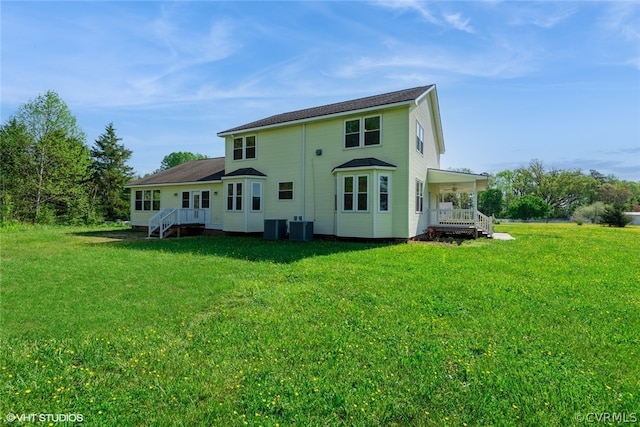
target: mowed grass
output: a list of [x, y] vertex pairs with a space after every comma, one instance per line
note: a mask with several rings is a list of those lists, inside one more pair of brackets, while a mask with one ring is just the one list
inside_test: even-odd
[[515, 241], [477, 240], [458, 245], [267, 241], [246, 237], [209, 237], [160, 240], [132, 239], [126, 230], [49, 228], [18, 229], [1, 233], [0, 414], [82, 414], [84, 426], [151, 425], [440, 425], [573, 425], [582, 413], [625, 413], [627, 419], [640, 416], [640, 227], [619, 229], [573, 224], [502, 224], [497, 230], [513, 234]]

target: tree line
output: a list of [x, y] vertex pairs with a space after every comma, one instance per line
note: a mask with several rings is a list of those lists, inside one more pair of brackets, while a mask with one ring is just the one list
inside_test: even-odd
[[[15, 222], [46, 224], [89, 224], [130, 219], [130, 193], [124, 186], [137, 177], [132, 168], [127, 163], [133, 154], [121, 142], [112, 123], [106, 125], [104, 133], [99, 136], [90, 148], [86, 142], [87, 136], [78, 125], [75, 117], [57, 93], [49, 91], [22, 105], [0, 128], [0, 225]], [[187, 152], [172, 152], [163, 158], [159, 168], [153, 174], [191, 160], [206, 159], [206, 155]]]
[[55, 92], [49, 91], [22, 105], [0, 128], [0, 201], [0, 223], [4, 224], [12, 222], [83, 224], [127, 219], [129, 215], [129, 197], [123, 186], [134, 177], [133, 169], [127, 163], [133, 153], [124, 147], [112, 123], [107, 124], [103, 132], [90, 148], [86, 143], [86, 135], [79, 126], [68, 107]]
[[478, 206], [483, 213], [497, 217], [526, 219], [541, 218], [567, 219], [578, 215], [578, 219], [596, 221], [602, 217], [607, 209], [609, 213], [618, 212], [640, 211], [640, 182], [622, 180], [613, 175], [605, 175], [596, 170], [590, 170], [587, 174], [580, 169], [568, 170], [548, 168], [539, 160], [532, 160], [528, 166], [500, 172], [489, 177], [489, 188], [479, 195]]

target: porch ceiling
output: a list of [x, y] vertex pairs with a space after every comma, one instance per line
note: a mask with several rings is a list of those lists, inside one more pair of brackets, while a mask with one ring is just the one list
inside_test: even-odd
[[427, 181], [431, 190], [440, 193], [458, 193], [477, 192], [486, 190], [488, 181], [488, 177], [484, 175], [473, 174], [435, 169], [428, 169], [427, 176]]

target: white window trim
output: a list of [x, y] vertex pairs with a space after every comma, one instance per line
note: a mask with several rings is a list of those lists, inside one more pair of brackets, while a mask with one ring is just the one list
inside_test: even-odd
[[[344, 150], [358, 149], [372, 147], [379, 147], [383, 145], [382, 136], [383, 132], [382, 131], [383, 126], [382, 121], [382, 114], [375, 114], [371, 115], [346, 119], [343, 121], [342, 136], [342, 144]], [[379, 117], [379, 121], [380, 125], [378, 132], [380, 133], [379, 138], [379, 143], [374, 145], [365, 145], [365, 120], [374, 117]], [[346, 123], [355, 120], [359, 120], [359, 142], [358, 146], [350, 147], [346, 147]]]
[[[420, 214], [424, 213], [424, 182], [418, 179], [416, 179], [415, 198], [416, 205], [415, 208], [415, 213]], [[421, 202], [422, 207], [420, 210], [420, 203], [418, 203], [418, 199], [419, 198], [423, 201]]]
[[[242, 136], [232, 138], [231, 147], [231, 159], [234, 161], [239, 161], [254, 160], [258, 157], [257, 148], [258, 147], [257, 140], [257, 134], [251, 134], [249, 135]], [[254, 157], [250, 158], [246, 158], [247, 142], [247, 138], [249, 138], [252, 137], [255, 139], [255, 144], [254, 149], [255, 153]], [[241, 158], [235, 160], [235, 142], [238, 138], [242, 140], [242, 154]]]
[[[295, 185], [294, 181], [278, 181], [277, 186], [276, 193], [277, 191], [276, 198], [277, 200], [283, 202], [291, 202], [295, 200]], [[292, 187], [291, 191], [292, 193], [292, 198], [290, 199], [284, 199], [280, 198], [280, 184], [285, 184], [287, 183], [291, 183]]]
[[[251, 191], [250, 208], [250, 212], [262, 212], [263, 210], [264, 199], [263, 198], [263, 187], [262, 182], [253, 181], [251, 182], [250, 183]], [[260, 199], [260, 209], [257, 209], [257, 210], [253, 208], [253, 200], [255, 196], [254, 191], [254, 185], [255, 185], [257, 184], [259, 189], [259, 193], [258, 195]]]
[[416, 121], [416, 151], [417, 151], [422, 155], [424, 155], [424, 128], [417, 119]]
[[[162, 198], [161, 190], [157, 189], [143, 189], [141, 190], [134, 190], [134, 210], [138, 212], [153, 212], [153, 211], [157, 212], [161, 210]], [[148, 192], [150, 196], [149, 203], [150, 201], [150, 208], [145, 210], [145, 195]], [[158, 209], [154, 209], [154, 196], [157, 192], [158, 196]], [[136, 209], [137, 201], [140, 200], [141, 204], [141, 209]], [[137, 193], [141, 191], [141, 199], [137, 198]]]
[[[378, 191], [377, 210], [378, 213], [387, 214], [391, 213], [391, 206], [392, 208], [391, 199], [391, 174], [378, 174], [378, 186], [377, 193]], [[381, 181], [382, 176], [387, 178], [387, 210], [380, 210], [381, 192]]]
[[[358, 175], [346, 175], [342, 176], [341, 203], [341, 213], [370, 213], [371, 194], [370, 187], [371, 175], [367, 174], [360, 174]], [[364, 176], [367, 180], [367, 206], [366, 210], [358, 210], [358, 195], [363, 193], [358, 192], [359, 182], [359, 178]], [[345, 181], [348, 177], [353, 178], [353, 192], [351, 193], [352, 203], [353, 209], [349, 210], [345, 209], [344, 201], [345, 191]]]
[[[225, 186], [225, 211], [230, 212], [243, 212], [243, 207], [245, 194], [245, 189], [243, 188], [243, 194], [240, 196], [241, 198], [240, 208], [238, 209], [236, 201], [237, 195], [237, 186], [239, 185], [244, 188], [244, 182], [239, 181], [237, 182], [227, 182]], [[229, 209], [228, 203], [229, 197], [229, 186], [232, 186], [233, 189], [232, 194], [233, 199], [232, 200], [232, 209]]]

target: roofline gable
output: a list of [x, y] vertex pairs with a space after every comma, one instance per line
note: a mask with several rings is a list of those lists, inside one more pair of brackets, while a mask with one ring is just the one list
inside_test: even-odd
[[126, 184], [123, 188], [139, 188], [156, 187], [186, 185], [202, 185], [217, 184], [222, 183], [222, 178], [218, 179], [205, 181], [195, 181], [175, 182], [171, 182], [148, 184]]
[[410, 105], [415, 101], [405, 101], [397, 103], [384, 105], [336, 113], [289, 121], [267, 125], [232, 131], [226, 131], [218, 133], [217, 136], [222, 137], [229, 136], [233, 136], [236, 134], [242, 134], [254, 132], [260, 130], [265, 130], [300, 124], [341, 117], [360, 114], [375, 111], [379, 111], [385, 109], [391, 109]]
[[189, 161], [135, 180], [128, 183], [124, 186], [126, 188], [161, 185], [172, 185], [186, 183], [196, 183], [219, 182], [225, 170], [225, 157], [217, 157], [213, 158], [203, 159]]
[[315, 107], [278, 114], [261, 119], [217, 133], [218, 137], [232, 136], [236, 133], [243, 133], [298, 124], [367, 112], [400, 107], [418, 102], [435, 88], [434, 84], [361, 98]]

